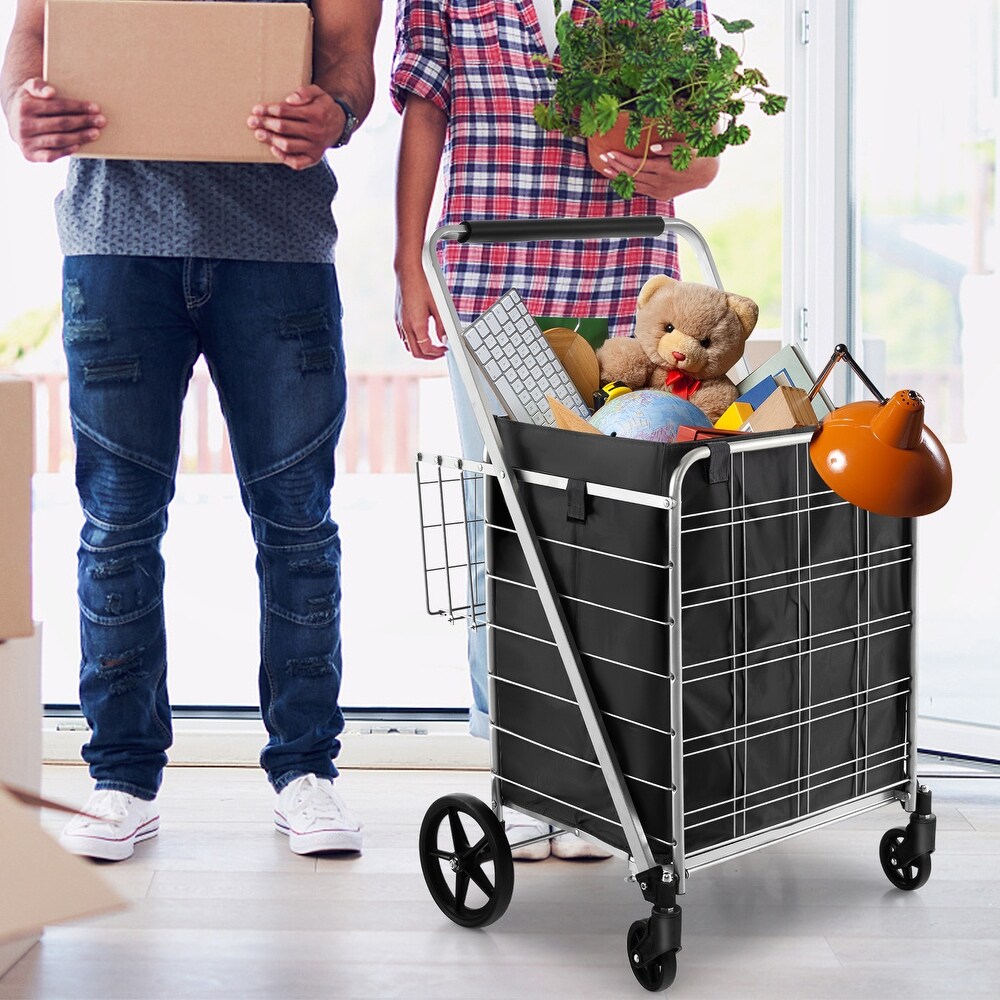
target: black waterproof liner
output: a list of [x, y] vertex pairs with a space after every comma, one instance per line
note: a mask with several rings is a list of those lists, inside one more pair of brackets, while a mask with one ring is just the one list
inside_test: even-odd
[[[669, 445], [570, 432], [496, 419], [509, 465], [574, 480], [567, 490], [522, 484], [529, 517], [542, 549], [633, 803], [657, 862], [670, 863], [673, 833], [669, 679], [670, 670], [682, 669], [686, 853], [724, 844], [887, 787], [904, 786], [911, 662], [913, 522], [871, 515], [840, 500], [825, 487], [810, 464], [806, 445], [782, 443], [787, 434], [769, 435], [775, 447], [738, 454], [713, 441], [713, 460], [698, 460], [685, 475], [682, 488], [682, 664], [670, 663], [668, 571], [669, 511], [584, 494], [579, 480], [665, 496], [681, 457], [702, 442]], [[492, 690], [498, 751], [494, 761], [505, 801], [628, 850], [617, 815], [495, 478], [486, 477]]]

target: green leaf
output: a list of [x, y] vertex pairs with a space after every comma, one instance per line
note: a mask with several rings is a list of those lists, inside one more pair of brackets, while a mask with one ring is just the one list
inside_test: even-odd
[[[566, 43], [568, 34], [574, 30], [574, 26], [571, 15], [568, 11], [558, 15], [555, 24], [555, 30], [556, 38], [561, 49]], [[556, 0], [558, 10], [559, 0]]]
[[764, 100], [761, 104], [761, 108], [764, 114], [772, 116], [782, 112], [786, 110], [787, 100], [786, 96], [770, 94]]
[[728, 144], [735, 146], [744, 144], [749, 140], [751, 133], [749, 127], [744, 124], [737, 125], [732, 121], [723, 134]]
[[609, 94], [603, 94], [595, 103], [594, 108], [600, 133], [605, 134], [614, 127], [621, 109], [619, 102], [615, 97]]
[[746, 19], [742, 19], [734, 21], [729, 21], [718, 15], [714, 15], [715, 20], [721, 25], [726, 32], [731, 34], [742, 33], [753, 28], [754, 23]]
[[721, 45], [719, 52], [719, 59], [721, 67], [727, 72], [733, 72], [739, 65], [741, 60], [738, 52], [732, 47], [728, 45]]
[[544, 130], [549, 131], [557, 129], [560, 127], [557, 122], [555, 110], [550, 104], [539, 103], [534, 106], [532, 111], [535, 122]]
[[611, 95], [603, 94], [596, 101], [583, 103], [580, 107], [580, 134], [585, 137], [607, 133], [615, 124], [620, 108], [618, 101]]
[[690, 164], [693, 153], [692, 149], [687, 145], [682, 143], [675, 147], [671, 154], [671, 163], [673, 168], [678, 171], [686, 170]]
[[634, 178], [627, 173], [623, 171], [610, 181], [611, 189], [623, 199], [628, 200], [634, 195], [635, 189], [635, 183]]

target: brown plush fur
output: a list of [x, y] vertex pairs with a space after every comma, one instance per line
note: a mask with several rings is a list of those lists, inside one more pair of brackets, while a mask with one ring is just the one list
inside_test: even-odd
[[677, 281], [665, 275], [657, 275], [646, 281], [638, 297], [634, 337], [610, 337], [598, 350], [601, 384], [619, 380], [634, 390], [649, 388], [663, 389], [665, 378], [672, 369], [678, 369], [701, 381], [700, 387], [688, 397], [714, 423], [736, 399], [736, 387], [726, 374], [742, 357], [745, 343], [757, 323], [758, 307], [751, 299], [697, 283]]

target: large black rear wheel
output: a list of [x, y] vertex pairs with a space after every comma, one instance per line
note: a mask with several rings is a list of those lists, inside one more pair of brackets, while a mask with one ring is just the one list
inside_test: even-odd
[[514, 872], [511, 850], [501, 823], [485, 803], [471, 795], [453, 794], [440, 797], [427, 810], [420, 829], [419, 846], [421, 868], [428, 888], [436, 904], [453, 922], [466, 927], [483, 927], [499, 919], [507, 909], [513, 893]]

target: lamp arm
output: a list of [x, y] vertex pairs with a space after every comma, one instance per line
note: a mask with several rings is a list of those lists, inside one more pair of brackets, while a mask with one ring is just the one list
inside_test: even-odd
[[836, 363], [842, 360], [846, 361], [854, 372], [861, 380], [868, 389], [878, 400], [880, 405], [884, 405], [887, 400], [857, 363], [844, 344], [838, 344], [835, 348], [833, 354], [809, 391], [807, 395], [810, 402], [813, 400], [829, 376]]

